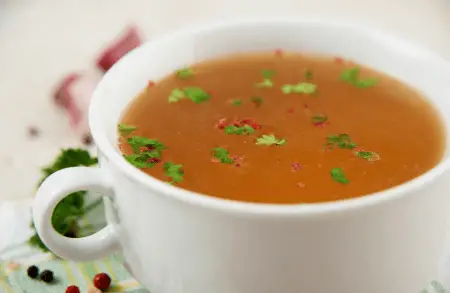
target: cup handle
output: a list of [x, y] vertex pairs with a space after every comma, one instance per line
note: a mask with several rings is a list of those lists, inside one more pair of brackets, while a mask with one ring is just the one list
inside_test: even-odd
[[76, 261], [85, 261], [94, 260], [109, 255], [120, 247], [116, 231], [114, 226], [110, 224], [101, 230], [89, 236], [81, 238], [70, 238], [60, 235], [53, 227], [51, 221], [54, 209], [61, 200], [71, 193], [79, 191], [88, 191], [97, 192], [105, 196], [111, 196], [113, 192], [111, 181], [103, 169], [88, 167], [73, 167], [64, 169], [54, 173], [45, 180], [38, 189], [33, 205], [33, 220], [38, 234], [45, 245], [54, 253], [60, 257]]

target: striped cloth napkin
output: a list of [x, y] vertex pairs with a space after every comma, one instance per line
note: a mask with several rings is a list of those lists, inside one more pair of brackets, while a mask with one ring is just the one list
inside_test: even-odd
[[[121, 255], [113, 255], [108, 258], [91, 262], [79, 263], [59, 259], [50, 253], [44, 253], [27, 245], [25, 241], [35, 232], [30, 228], [31, 218], [31, 200], [6, 202], [0, 205], [0, 293], [63, 293], [69, 285], [77, 285], [81, 292], [87, 292], [89, 288], [93, 287], [92, 280], [97, 273], [106, 273], [112, 278], [112, 285], [108, 292], [149, 293], [124, 269]], [[27, 268], [32, 265], [37, 265], [41, 271], [47, 269], [53, 271], [55, 279], [52, 283], [48, 284], [38, 280], [32, 279], [27, 276]], [[103, 207], [93, 211], [86, 217], [86, 221], [94, 226], [100, 226], [104, 224]]]
[[[31, 215], [31, 200], [5, 202], [0, 207], [0, 293], [64, 293], [67, 286], [77, 285], [82, 292], [87, 292], [88, 288], [92, 288], [92, 279], [98, 273], [105, 272], [112, 278], [112, 287], [106, 292], [149, 293], [124, 269], [121, 255], [114, 255], [106, 259], [91, 262], [79, 263], [58, 259], [49, 253], [43, 253], [26, 245], [26, 240], [34, 233], [30, 227]], [[54, 271], [55, 282], [48, 284], [28, 277], [26, 271], [29, 265], [37, 265], [41, 271], [47, 269]], [[95, 226], [105, 223], [103, 208], [99, 207], [88, 216], [86, 221]], [[438, 281], [432, 281], [427, 287], [414, 293], [448, 293]]]

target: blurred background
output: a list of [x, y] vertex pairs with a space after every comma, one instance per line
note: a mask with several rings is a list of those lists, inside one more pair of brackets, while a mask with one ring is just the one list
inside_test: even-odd
[[254, 0], [104, 0], [0, 0], [0, 131], [1, 135], [0, 152], [0, 201], [33, 197], [37, 182], [41, 176], [40, 168], [52, 161], [61, 147], [83, 146], [81, 135], [71, 125], [66, 111], [55, 105], [53, 95], [55, 88], [67, 74], [88, 70], [95, 68], [95, 61], [108, 44], [133, 23], [142, 31], [144, 40], [149, 40], [183, 27], [220, 19], [244, 18], [254, 16], [277, 16], [318, 17], [350, 21], [378, 27], [426, 45], [445, 57], [450, 59], [450, 1], [445, 0]]

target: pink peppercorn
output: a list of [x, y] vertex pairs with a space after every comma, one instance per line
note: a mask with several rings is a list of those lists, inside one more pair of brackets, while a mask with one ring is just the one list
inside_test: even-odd
[[94, 276], [93, 283], [96, 288], [103, 291], [104, 290], [105, 290], [110, 287], [111, 282], [111, 278], [105, 273], [100, 273]]

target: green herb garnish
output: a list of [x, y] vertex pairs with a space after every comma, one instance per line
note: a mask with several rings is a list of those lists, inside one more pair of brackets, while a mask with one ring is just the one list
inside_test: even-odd
[[185, 98], [186, 95], [185, 95], [184, 91], [178, 88], [174, 88], [176, 89], [173, 89], [168, 99], [168, 102], [171, 103], [177, 102], [184, 98]]
[[177, 77], [181, 79], [187, 79], [192, 76], [194, 75], [193, 70], [190, 68], [186, 67], [186, 68], [179, 69], [176, 73]]
[[201, 103], [206, 101], [210, 99], [210, 94], [209, 94], [205, 91], [199, 87], [186, 87], [185, 89], [184, 87], [184, 92], [186, 96], [186, 97], [190, 99], [196, 103]]
[[355, 68], [346, 69], [342, 72], [340, 77], [341, 81], [344, 81], [359, 88], [364, 88], [371, 87], [377, 84], [378, 82], [379, 81], [375, 78], [371, 78], [361, 79], [360, 76], [360, 68], [358, 67], [353, 67]]
[[269, 88], [273, 87], [273, 82], [271, 78], [275, 75], [275, 71], [271, 70], [262, 70], [261, 73], [262, 78], [263, 76], [263, 81], [255, 84], [256, 87], [265, 88]]
[[118, 124], [118, 130], [121, 135], [125, 135], [125, 136], [130, 134], [137, 129], [135, 126], [133, 126], [125, 124], [121, 123], [123, 124]]
[[329, 118], [325, 115], [316, 115], [312, 117], [311, 120], [313, 124], [320, 124], [326, 122], [328, 119]]
[[251, 126], [250, 125], [238, 126], [233, 125], [229, 125], [224, 128], [224, 132], [227, 134], [245, 135], [249, 135], [254, 133], [255, 129]]
[[343, 184], [347, 184], [350, 182], [347, 178], [346, 175], [342, 169], [343, 168], [333, 168], [330, 172], [330, 174], [333, 180], [339, 183]]
[[233, 100], [233, 104], [234, 106], [238, 106], [242, 105], [242, 100], [238, 99], [234, 99], [236, 100]]
[[222, 164], [223, 163], [227, 164], [231, 164], [234, 162], [232, 158], [229, 157], [229, 153], [226, 149], [218, 147], [213, 149], [213, 153], [214, 157], [220, 160]]
[[205, 91], [199, 87], [187, 87], [183, 89], [184, 90], [177, 88], [173, 89], [168, 99], [168, 102], [171, 103], [177, 102], [185, 98], [187, 98], [191, 100], [196, 103], [200, 103], [206, 101], [210, 99], [210, 94], [209, 94]]
[[171, 184], [179, 183], [183, 181], [184, 174], [183, 165], [170, 162], [166, 162], [165, 164], [164, 162], [164, 169], [166, 176], [170, 178], [172, 180], [168, 182]]
[[380, 159], [380, 157], [378, 153], [367, 151], [357, 151], [356, 154], [357, 156], [369, 161], [375, 161]]
[[[51, 221], [54, 228], [59, 234], [75, 237], [79, 237], [83, 227], [79, 226], [80, 221], [86, 214], [97, 206], [102, 203], [102, 199], [99, 199], [88, 205], [85, 205], [85, 191], [79, 191], [69, 195], [59, 202], [54, 210]], [[63, 149], [54, 162], [43, 169], [43, 176], [39, 182], [39, 186], [50, 175], [60, 170], [71, 167], [84, 166], [91, 166], [97, 164], [97, 158], [90, 155], [88, 151], [81, 149]], [[28, 241], [29, 245], [39, 248], [44, 251], [48, 251], [48, 249], [39, 237], [36, 232]], [[30, 226], [34, 228], [33, 224]]]
[[292, 85], [288, 84], [281, 86], [281, 91], [285, 94], [297, 93], [306, 94], [312, 94], [316, 92], [317, 88], [315, 84], [307, 82], [300, 82], [300, 83]]
[[313, 74], [311, 70], [306, 70], [305, 73], [305, 79], [307, 80], [311, 80], [313, 76]]
[[253, 103], [258, 107], [260, 107], [262, 105], [263, 101], [264, 100], [260, 97], [251, 97], [251, 102]]
[[158, 158], [158, 160], [161, 156], [162, 155], [158, 152], [154, 151], [152, 152], [143, 152], [139, 154], [136, 154], [124, 155], [124, 158], [131, 164], [137, 168], [153, 168], [156, 163], [160, 161], [155, 161], [151, 159]]
[[284, 139], [280, 139], [274, 136], [276, 135], [273, 134], [269, 134], [271, 135], [262, 135], [261, 137], [257, 138], [256, 143], [258, 145], [276, 145], [281, 146], [285, 144], [286, 144], [287, 141]]
[[145, 148], [149, 151], [146, 152], [156, 151], [158, 152], [163, 150], [166, 149], [165, 145], [156, 139], [152, 139], [144, 137], [138, 136], [134, 136], [127, 139], [128, 144], [132, 147], [134, 153], [137, 154], [143, 153], [141, 148]]
[[336, 135], [330, 135], [326, 137], [326, 142], [325, 147], [332, 149], [336, 147], [343, 149], [352, 149], [356, 147], [356, 143], [352, 142], [350, 136], [347, 134], [340, 134]]

